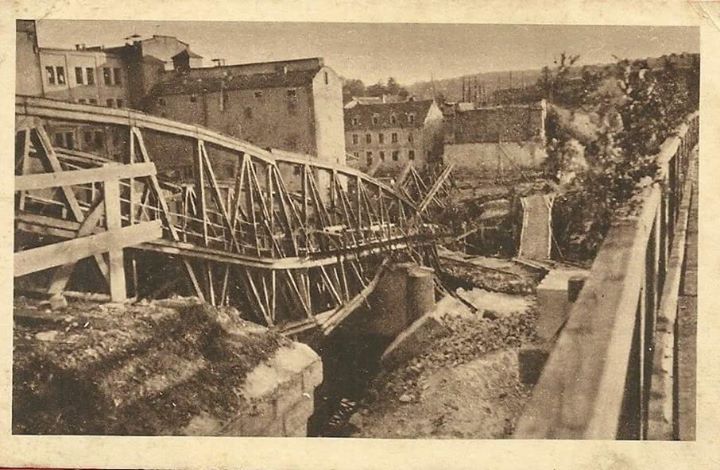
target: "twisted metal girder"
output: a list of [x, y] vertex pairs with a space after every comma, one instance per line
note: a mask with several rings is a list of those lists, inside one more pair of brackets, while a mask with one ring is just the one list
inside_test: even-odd
[[[163, 221], [163, 238], [136, 246], [140, 249], [172, 255], [180, 260], [196, 295], [213, 304], [248, 303], [260, 322], [267, 324], [318, 324], [317, 317], [328, 321], [368, 287], [376, 276], [383, 257], [399, 253], [422, 263], [432, 259], [432, 227], [424, 223], [416, 205], [394, 189], [354, 169], [340, 165], [273, 154], [251, 144], [202, 128], [132, 111], [60, 102], [35, 97], [16, 97], [16, 118], [24, 127], [63, 124], [110, 126], [126, 134], [127, 144], [118, 158], [123, 163], [150, 162], [157, 156], [166, 162], [168, 155], [152, 155], [148, 151], [155, 138], [180, 140], [192, 150], [171, 155], [175, 160], [192, 162], [193, 181], [164, 182], [153, 175], [144, 182], [130, 181], [125, 203], [128, 220], [143, 216]], [[234, 180], [218, 180], [213, 164], [229, 155], [235, 160], [236, 172]], [[80, 158], [90, 165], [103, 159], [61, 148], [60, 154]]]

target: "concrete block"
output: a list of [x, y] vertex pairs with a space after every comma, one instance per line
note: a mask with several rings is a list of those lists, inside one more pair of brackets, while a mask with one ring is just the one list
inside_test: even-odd
[[229, 434], [230, 430], [233, 429], [233, 435], [239, 431], [240, 435], [245, 436], [265, 436], [268, 429], [277, 421], [282, 422], [282, 417], [275, 416], [275, 405], [274, 401], [265, 400], [253, 404], [253, 408], [246, 414], [238, 418], [237, 422], [232, 425], [234, 426], [226, 428], [226, 433]]
[[435, 305], [434, 286], [434, 270], [426, 267], [415, 266], [408, 269], [407, 274], [407, 290], [406, 295], [407, 317], [407, 321], [411, 323], [415, 321], [427, 313], [433, 310]]
[[310, 365], [320, 360], [319, 356], [307, 345], [299, 343], [294, 343], [290, 346], [278, 349], [273, 356], [258, 366], [247, 375], [243, 390], [244, 396], [250, 399], [273, 396], [281, 385], [299, 378], [299, 386], [302, 390], [302, 373]]
[[537, 295], [538, 317], [536, 329], [538, 337], [544, 341], [550, 341], [555, 335], [566, 320], [570, 310], [571, 305], [568, 299], [568, 281], [573, 277], [587, 275], [587, 270], [556, 269], [549, 272], [538, 286], [536, 290]]
[[391, 368], [407, 361], [427, 348], [429, 344], [438, 338], [449, 334], [450, 330], [431, 314], [427, 314], [422, 317], [410, 325], [406, 330], [399, 334], [391, 344], [385, 350], [381, 358], [381, 362], [384, 367]]
[[303, 387], [303, 392], [312, 395], [314, 392], [315, 388], [321, 384], [323, 380], [323, 365], [321, 360], [317, 360], [304, 369], [302, 377]]
[[307, 426], [308, 420], [314, 411], [314, 401], [312, 398], [302, 397], [295, 405], [294, 407], [288, 410], [283, 419], [284, 429], [284, 435], [291, 437], [307, 437]]
[[301, 398], [303, 393], [303, 379], [302, 372], [298, 372], [293, 376], [289, 377], [286, 381], [280, 383], [275, 393], [275, 412], [276, 416], [281, 416]]
[[519, 373], [520, 381], [525, 384], [531, 385], [535, 385], [539, 379], [545, 364], [549, 355], [549, 347], [533, 345], [531, 346], [525, 346], [520, 349], [518, 356]]
[[416, 265], [413, 263], [399, 263], [389, 267], [384, 274], [371, 298], [370, 303], [373, 307], [368, 319], [366, 333], [389, 337], [394, 337], [398, 334], [408, 325], [406, 300], [407, 284], [407, 270]]

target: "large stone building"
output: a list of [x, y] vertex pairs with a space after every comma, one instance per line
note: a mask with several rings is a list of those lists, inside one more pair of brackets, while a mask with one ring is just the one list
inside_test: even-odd
[[[336, 73], [318, 58], [211, 67], [203, 67], [202, 57], [192, 51], [188, 44], [174, 37], [156, 35], [117, 47], [89, 47], [78, 43], [74, 49], [38, 48], [35, 21], [20, 20], [16, 22], [17, 44], [16, 93], [84, 104], [122, 108], [127, 107], [192, 124], [197, 124], [248, 141], [265, 148], [276, 148], [328, 162], [345, 163], [341, 82]], [[59, 126], [47, 129], [57, 146], [98, 153], [112, 158], [122, 151], [128, 137], [97, 126]], [[166, 159], [169, 147], [156, 146], [159, 170], [190, 166], [192, 162], [176, 162]], [[230, 177], [227, 171], [220, 171], [218, 177]]]
[[345, 164], [345, 152], [342, 113], [342, 84], [336, 73], [324, 64], [321, 58], [201, 68], [177, 69], [170, 78], [162, 81], [153, 87], [146, 99], [146, 109], [150, 113], [188, 123], [195, 123], [248, 141], [262, 147], [267, 147], [316, 156], [320, 161]]
[[408, 162], [412, 162], [419, 170], [442, 155], [443, 133], [443, 114], [433, 100], [421, 101], [412, 101], [363, 104], [359, 102], [345, 109], [345, 142], [348, 153], [354, 156], [352, 165], [371, 174], [398, 174]]
[[512, 105], [467, 109], [457, 108], [446, 121], [446, 139], [443, 159], [445, 163], [454, 163], [460, 174], [470, 174], [487, 177], [510, 176], [523, 169], [537, 168], [547, 158], [545, 138], [546, 102], [542, 101], [529, 105]]

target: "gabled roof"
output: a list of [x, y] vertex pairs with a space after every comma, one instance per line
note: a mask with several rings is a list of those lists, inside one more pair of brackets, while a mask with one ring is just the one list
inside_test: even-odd
[[155, 96], [216, 92], [223, 89], [228, 90], [253, 89], [306, 87], [312, 84], [313, 79], [317, 73], [317, 70], [303, 70], [301, 71], [289, 71], [285, 73], [278, 73], [243, 75], [227, 77], [215, 77], [192, 79], [182, 74], [176, 73], [175, 77], [157, 84], [150, 93]]
[[[407, 127], [422, 127], [425, 120], [430, 109], [433, 104], [433, 100], [427, 100], [423, 101], [410, 101], [390, 103], [379, 103], [363, 104], [359, 103], [351, 108], [344, 110], [345, 130], [358, 130], [392, 128]], [[409, 122], [409, 115], [414, 114], [414, 122]], [[377, 116], [377, 124], [373, 124], [373, 116]], [[395, 116], [395, 123], [392, 122], [392, 116]], [[354, 120], [357, 120], [357, 124], [353, 124]]]
[[186, 56], [190, 58], [203, 58], [203, 57], [195, 53], [188, 48], [184, 49], [177, 54], [176, 54], [171, 58]]

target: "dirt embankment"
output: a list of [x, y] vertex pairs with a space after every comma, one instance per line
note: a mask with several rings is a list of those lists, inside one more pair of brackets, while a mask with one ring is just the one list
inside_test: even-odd
[[243, 407], [250, 407], [239, 391], [246, 373], [290, 340], [241, 319], [236, 310], [213, 308], [190, 300], [168, 301], [131, 305], [114, 304], [72, 303], [62, 312], [51, 312], [23, 299], [17, 299], [14, 312], [13, 413], [13, 432], [19, 434], [103, 434], [136, 435], [181, 434], [194, 416], [205, 413], [222, 420], [238, 414]]
[[[350, 434], [354, 437], [405, 438], [501, 438], [510, 436], [530, 394], [530, 387], [519, 382], [517, 357], [520, 346], [535, 341], [535, 299], [532, 293], [538, 278], [534, 273], [522, 272], [525, 267], [511, 268], [512, 262], [502, 262], [507, 266], [475, 267], [469, 262], [453, 264], [467, 281], [466, 290], [458, 289], [459, 293], [479, 309], [473, 313], [461, 301], [448, 297], [441, 300], [433, 314], [449, 333], [427, 345], [419, 355], [394, 369], [382, 371], [371, 384], [367, 397], [349, 421]], [[494, 292], [478, 288], [478, 283], [483, 287], [494, 287]], [[483, 314], [489, 311], [494, 314], [489, 317]], [[488, 272], [496, 273], [493, 277], [486, 276]], [[497, 271], [502, 267], [505, 273]]]

